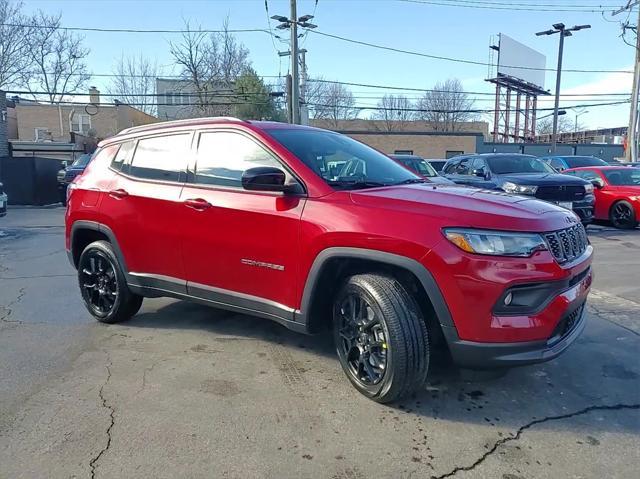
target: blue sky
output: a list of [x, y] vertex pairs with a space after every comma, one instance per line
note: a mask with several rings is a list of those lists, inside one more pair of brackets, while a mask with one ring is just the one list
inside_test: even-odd
[[[610, 14], [557, 11], [578, 6], [606, 5], [608, 11], [625, 4], [627, 0], [491, 0], [439, 0], [435, 3], [456, 3], [450, 6], [391, 0], [318, 0], [314, 19], [319, 31], [397, 48], [484, 62], [488, 61], [490, 36], [501, 32], [547, 55], [547, 68], [555, 68], [558, 36], [536, 37], [534, 32], [550, 28], [552, 23], [591, 24], [593, 29], [579, 32], [566, 40], [564, 62], [565, 69], [612, 70], [631, 70], [635, 51], [620, 39], [620, 24], [611, 21]], [[208, 29], [219, 28], [225, 17], [229, 16], [231, 28], [269, 28], [264, 0], [91, 0], [25, 0], [25, 11], [42, 10], [49, 13], [62, 12], [64, 26], [149, 29], [179, 29], [185, 18]], [[310, 76], [322, 76], [326, 79], [421, 88], [429, 88], [436, 82], [457, 76], [468, 91], [492, 92], [491, 85], [485, 82], [488, 67], [428, 59], [351, 44], [309, 33], [304, 41]], [[118, 58], [123, 54], [142, 54], [157, 61], [165, 74], [178, 73], [172, 69], [168, 42], [178, 36], [170, 34], [135, 34], [86, 32], [85, 43], [91, 50], [88, 63], [92, 73], [111, 73]], [[632, 75], [608, 73], [568, 73], [563, 74], [562, 91], [568, 93], [624, 93], [630, 91]], [[279, 59], [269, 36], [263, 33], [244, 33], [237, 36], [249, 48], [254, 66], [260, 75], [287, 74], [287, 59]], [[579, 121], [589, 127], [609, 127], [626, 125], [628, 121], [628, 105], [614, 107], [589, 108]], [[352, 87], [359, 104], [373, 106], [384, 91]], [[268, 0], [269, 13], [288, 16], [289, 0]], [[313, 13], [315, 0], [298, 0], [298, 14]], [[462, 4], [481, 6], [497, 4], [510, 5], [510, 9], [463, 8]], [[91, 83], [104, 90], [109, 79], [94, 78]], [[554, 88], [555, 74], [547, 71], [546, 88]], [[487, 100], [477, 102], [477, 108], [492, 108], [489, 95]], [[276, 48], [287, 50], [288, 46], [276, 41]], [[542, 11], [520, 10], [516, 8], [538, 8]], [[623, 21], [628, 16], [624, 13], [615, 18]], [[573, 99], [564, 105], [584, 102]], [[550, 100], [543, 107], [553, 106]], [[631, 20], [638, 16], [635, 10]]]

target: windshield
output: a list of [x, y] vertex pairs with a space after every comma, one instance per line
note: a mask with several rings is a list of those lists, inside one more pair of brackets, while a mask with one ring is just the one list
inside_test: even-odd
[[414, 158], [408, 158], [408, 159], [396, 157], [399, 162], [414, 171], [425, 177], [433, 177], [438, 176], [434, 168], [426, 161], [422, 159]]
[[74, 161], [71, 166], [76, 167], [82, 167], [86, 166], [89, 162], [92, 156], [91, 154], [83, 154]]
[[619, 186], [640, 186], [640, 168], [624, 168], [609, 170], [602, 170], [610, 185]]
[[305, 129], [271, 129], [269, 134], [307, 165], [330, 185], [339, 188], [382, 186], [421, 181], [418, 177], [383, 154], [344, 135], [328, 131]]
[[506, 155], [487, 158], [487, 162], [491, 171], [496, 174], [525, 173], [555, 173], [554, 169], [536, 157], [523, 155], [513, 156]]
[[605, 166], [608, 164], [603, 160], [595, 157], [579, 156], [572, 157], [562, 157], [570, 168], [584, 167], [591, 166]]

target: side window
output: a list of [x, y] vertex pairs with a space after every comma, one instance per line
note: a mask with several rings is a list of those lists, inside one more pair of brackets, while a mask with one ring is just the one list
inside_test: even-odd
[[185, 172], [188, 160], [189, 144], [191, 133], [152, 137], [139, 140], [130, 167], [130, 174], [136, 177], [146, 179], [168, 181], [180, 181], [180, 175]]
[[472, 160], [469, 170], [469, 174], [474, 174], [472, 173], [476, 170], [483, 169], [486, 173], [487, 169], [485, 162], [482, 158], [476, 158]]
[[563, 161], [559, 159], [555, 158], [553, 158], [552, 160], [551, 158], [550, 164], [553, 168], [560, 171], [566, 168]]
[[241, 178], [244, 171], [251, 168], [265, 166], [283, 169], [281, 164], [269, 152], [252, 140], [238, 133], [226, 131], [218, 132], [205, 132], [200, 135], [195, 175], [195, 183], [210, 184], [231, 187], [242, 187]]
[[458, 161], [455, 161], [447, 162], [443, 168], [443, 172], [447, 174], [451, 174], [455, 173], [456, 168], [458, 163], [459, 163], [459, 159]]
[[469, 165], [470, 165], [470, 158], [463, 158], [457, 165], [455, 171], [456, 174], [461, 175], [470, 175], [471, 173]]
[[111, 168], [117, 171], [124, 171], [126, 164], [128, 168], [128, 163], [130, 159], [134, 149], [135, 143], [134, 141], [130, 141], [120, 145], [117, 153], [115, 157], [110, 164]]

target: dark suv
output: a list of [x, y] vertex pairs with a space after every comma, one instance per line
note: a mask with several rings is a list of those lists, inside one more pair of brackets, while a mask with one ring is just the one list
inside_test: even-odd
[[62, 204], [66, 206], [67, 187], [76, 177], [82, 173], [92, 158], [92, 154], [83, 154], [76, 159], [71, 165], [60, 170], [57, 175], [57, 182], [59, 197]]
[[[298, 332], [333, 331], [338, 358], [347, 377], [361, 393], [379, 402], [390, 402], [424, 386], [434, 349], [448, 350], [457, 364], [475, 368], [507, 367], [546, 361], [559, 355], [579, 336], [584, 327], [585, 302], [591, 283], [592, 250], [584, 229], [573, 213], [546, 202], [453, 185], [432, 185], [374, 149], [336, 132], [285, 124], [212, 118], [156, 124], [133, 128], [102, 142], [85, 171], [70, 184], [66, 217], [66, 247], [71, 262], [77, 269], [81, 295], [91, 315], [106, 324], [130, 318], [140, 309], [143, 297], [169, 296], [270, 319]], [[341, 175], [329, 166], [346, 161], [360, 163], [351, 175]]]
[[443, 170], [443, 175], [457, 183], [487, 189], [496, 189], [512, 194], [531, 196], [556, 204], [577, 214], [583, 224], [587, 224], [592, 221], [595, 200], [594, 187], [590, 182], [575, 177], [559, 174], [550, 166], [536, 157], [529, 155], [502, 153], [458, 156], [448, 161]]

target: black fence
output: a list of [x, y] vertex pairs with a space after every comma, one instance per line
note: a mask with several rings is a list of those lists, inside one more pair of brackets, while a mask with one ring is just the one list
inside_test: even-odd
[[57, 185], [57, 172], [64, 167], [61, 160], [38, 157], [1, 157], [0, 162], [0, 179], [8, 196], [8, 204], [19, 205], [44, 205], [56, 203], [60, 201]]

